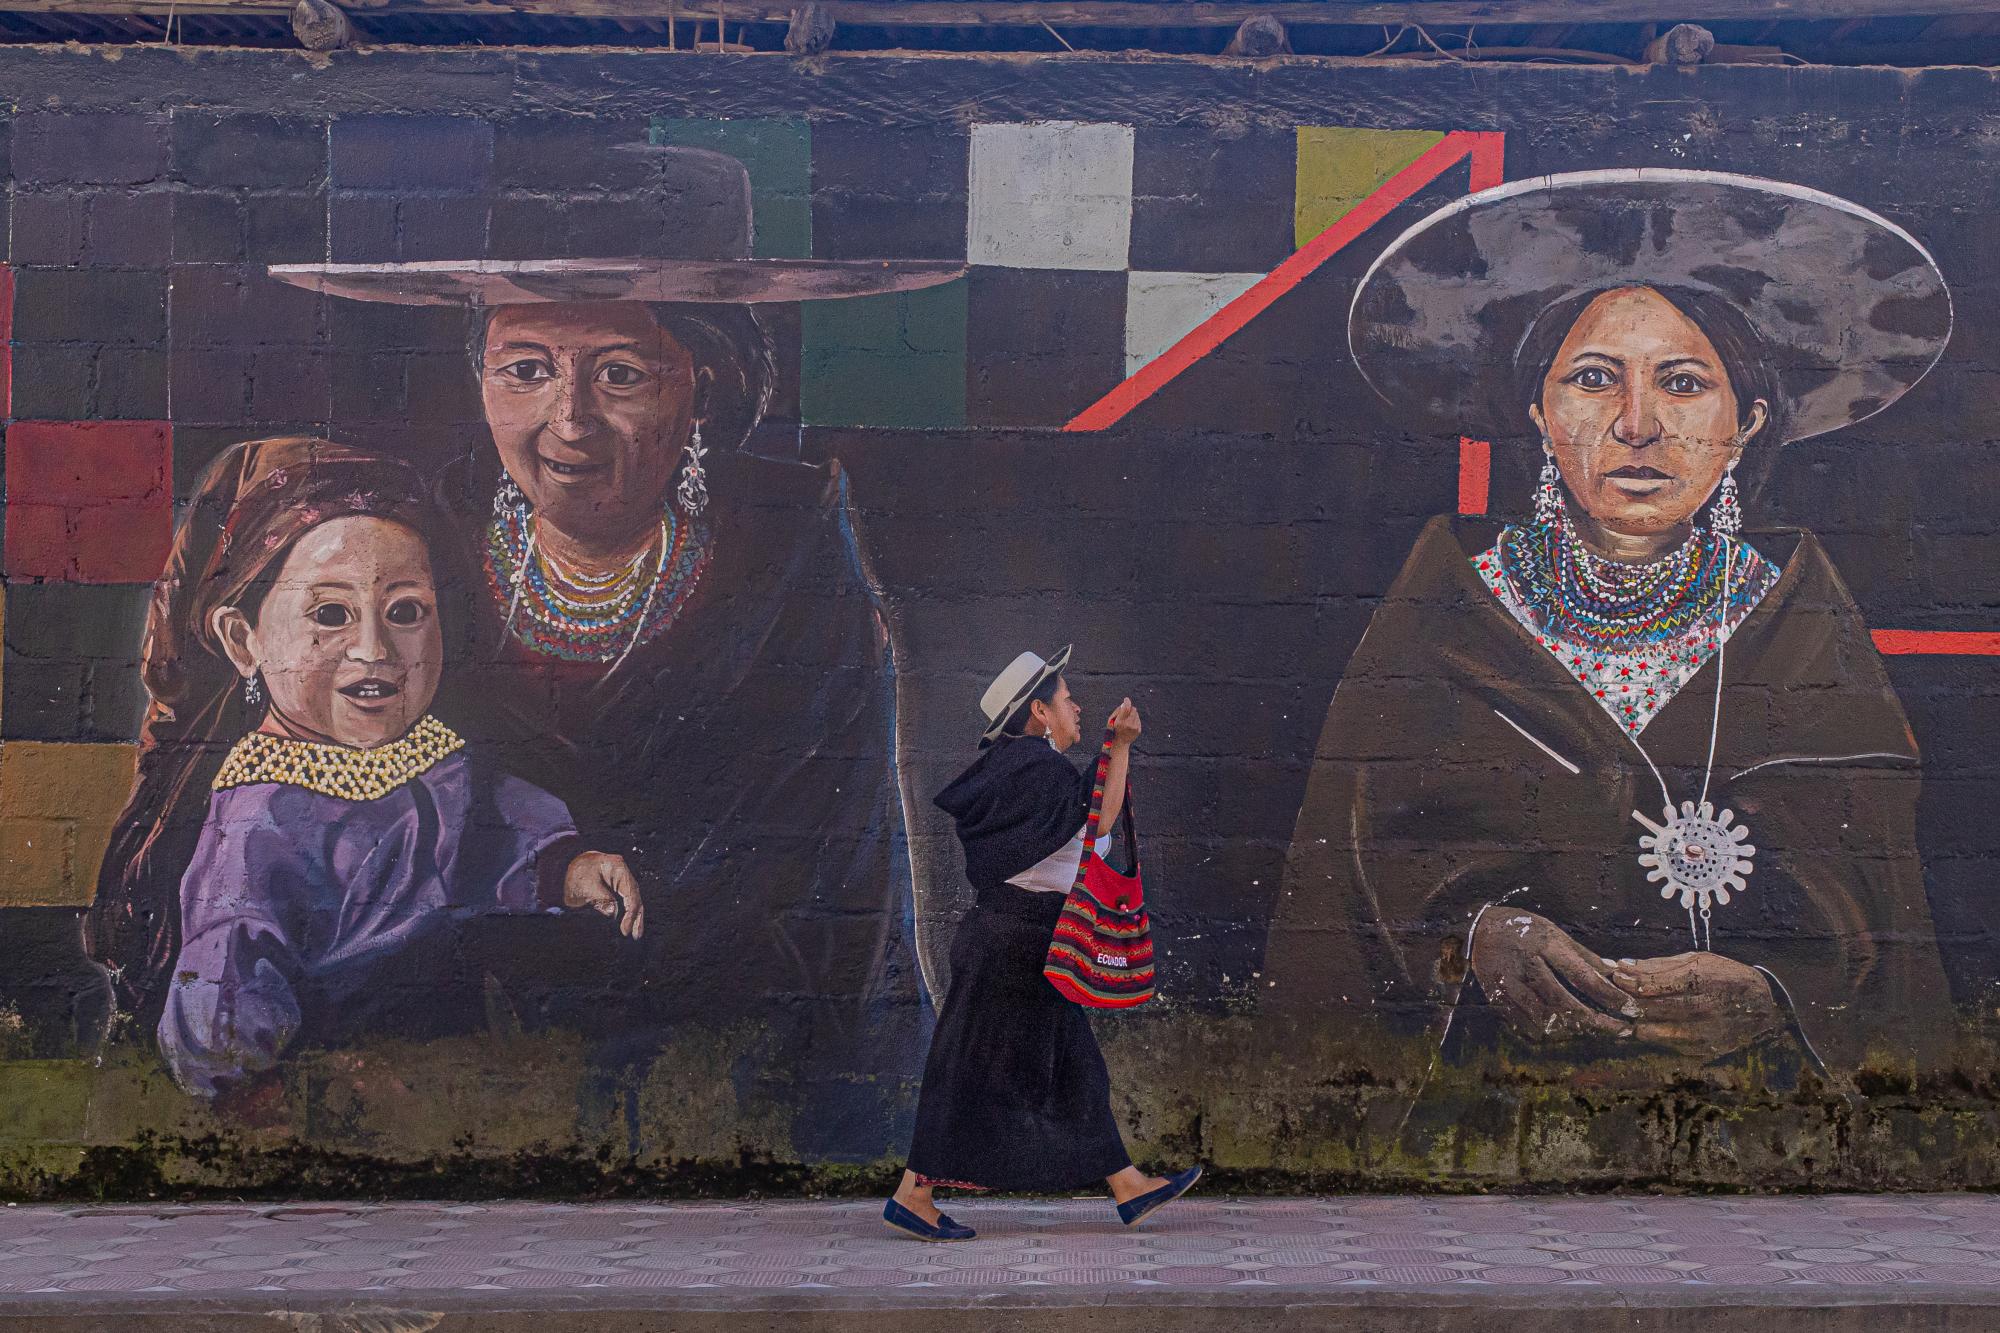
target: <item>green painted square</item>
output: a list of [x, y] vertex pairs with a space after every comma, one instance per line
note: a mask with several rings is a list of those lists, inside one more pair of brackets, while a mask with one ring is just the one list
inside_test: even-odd
[[0, 1142], [75, 1143], [85, 1138], [86, 1114], [93, 1075], [90, 1065], [82, 1061], [42, 1060], [0, 1061]]
[[966, 422], [967, 283], [958, 280], [936, 288], [872, 297], [808, 302], [804, 305], [801, 396], [801, 418], [809, 425], [911, 428], [957, 428]]
[[808, 122], [776, 119], [701, 120], [653, 117], [648, 138], [653, 145], [692, 147], [729, 154], [742, 162], [750, 177], [754, 226], [753, 253], [757, 258], [805, 258], [811, 256], [811, 134]]

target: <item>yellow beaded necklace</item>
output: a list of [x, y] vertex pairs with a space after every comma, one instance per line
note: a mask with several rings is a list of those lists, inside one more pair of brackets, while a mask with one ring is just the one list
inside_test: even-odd
[[287, 784], [345, 800], [368, 801], [389, 794], [464, 746], [463, 738], [427, 714], [403, 738], [368, 750], [302, 741], [256, 732], [244, 737], [231, 749], [212, 785], [215, 790], [262, 783]]

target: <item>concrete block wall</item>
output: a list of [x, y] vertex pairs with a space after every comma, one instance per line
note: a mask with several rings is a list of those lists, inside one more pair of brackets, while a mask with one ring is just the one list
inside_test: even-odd
[[[896, 735], [919, 944], [937, 982], [950, 924], [968, 897], [930, 795], [970, 758], [983, 684], [1017, 650], [1078, 644], [1072, 683], [1093, 712], [1130, 692], [1149, 718], [1139, 782], [1166, 998], [1149, 1013], [1100, 1025], [1119, 1075], [1119, 1108], [1142, 1152], [1202, 1153], [1247, 1182], [1465, 1186], [1641, 1182], [1778, 1186], [1991, 1184], [1989, 1027], [2000, 1001], [2000, 943], [1992, 924], [2000, 554], [1994, 532], [1996, 86], [1985, 70], [1248, 67], [1204, 61], [710, 58], [652, 53], [113, 51], [0, 49], [10, 104], [0, 118], [5, 663], [0, 673], [0, 1108], [0, 1191], [13, 1195], [267, 1189], [587, 1192], [872, 1181], [894, 1153], [838, 1164], [812, 1157], [757, 1096], [701, 1089], [742, 1074], [724, 1049], [681, 1050], [682, 1068], [607, 1092], [579, 1040], [558, 1030], [421, 1043], [389, 1030], [356, 1047], [301, 1053], [280, 1110], [236, 1120], [177, 1089], [82, 954], [78, 925], [134, 773], [147, 694], [139, 672], [145, 603], [201, 469], [239, 440], [312, 433], [410, 458], [431, 474], [488, 445], [463, 309], [339, 301], [271, 281], [268, 264], [601, 257], [651, 253], [662, 240], [655, 149], [680, 144], [730, 153], [749, 169], [759, 258], [969, 260], [963, 279], [901, 296], [769, 307], [778, 385], [753, 453], [838, 468], [895, 656]], [[1498, 136], [1506, 179], [1601, 167], [1699, 167], [1795, 182], [1853, 200], [1906, 228], [1937, 256], [1959, 313], [1944, 362], [1887, 414], [1784, 454], [1752, 515], [1817, 531], [1874, 630], [1925, 760], [1918, 835], [1937, 946], [1964, 1031], [1955, 1064], [1858, 1085], [1778, 1087], [1666, 1061], [1651, 1088], [1563, 1087], [1515, 1071], [1454, 1086], [1424, 1141], [1391, 1152], [1407, 1051], [1273, 1052], [1258, 1044], [1265, 950], [1318, 731], [1346, 663], [1427, 518], [1466, 509], [1524, 515], [1535, 468], [1529, 441], [1496, 439], [1487, 453], [1386, 409], [1353, 370], [1345, 330], [1355, 285], [1392, 235], [1469, 190], [1473, 162], [1450, 167], [1105, 430], [1060, 429], [1456, 131]]]

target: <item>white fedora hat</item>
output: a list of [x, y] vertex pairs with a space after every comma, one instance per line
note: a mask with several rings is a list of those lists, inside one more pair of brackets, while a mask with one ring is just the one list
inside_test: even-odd
[[989, 685], [982, 696], [980, 707], [989, 723], [980, 744], [987, 744], [998, 738], [1007, 720], [1045, 682], [1062, 671], [1071, 656], [1072, 645], [1066, 645], [1046, 660], [1032, 652], [1022, 652]]

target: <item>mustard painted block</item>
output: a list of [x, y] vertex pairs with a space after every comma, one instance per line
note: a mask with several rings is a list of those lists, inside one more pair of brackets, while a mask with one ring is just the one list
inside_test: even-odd
[[1377, 188], [1444, 138], [1442, 131], [1402, 131], [1302, 126], [1297, 129], [1297, 159], [1295, 193], [1295, 244], [1303, 246], [1351, 210]]
[[[114, 825], [129, 796], [136, 771], [137, 749], [132, 745], [10, 741], [0, 745], [0, 905], [84, 906], [92, 900], [97, 873]], [[61, 843], [60, 856], [51, 849], [51, 840]]]
[[0, 818], [0, 907], [53, 905], [59, 903], [74, 903], [73, 889], [64, 882], [71, 859], [72, 824], [59, 820]]

